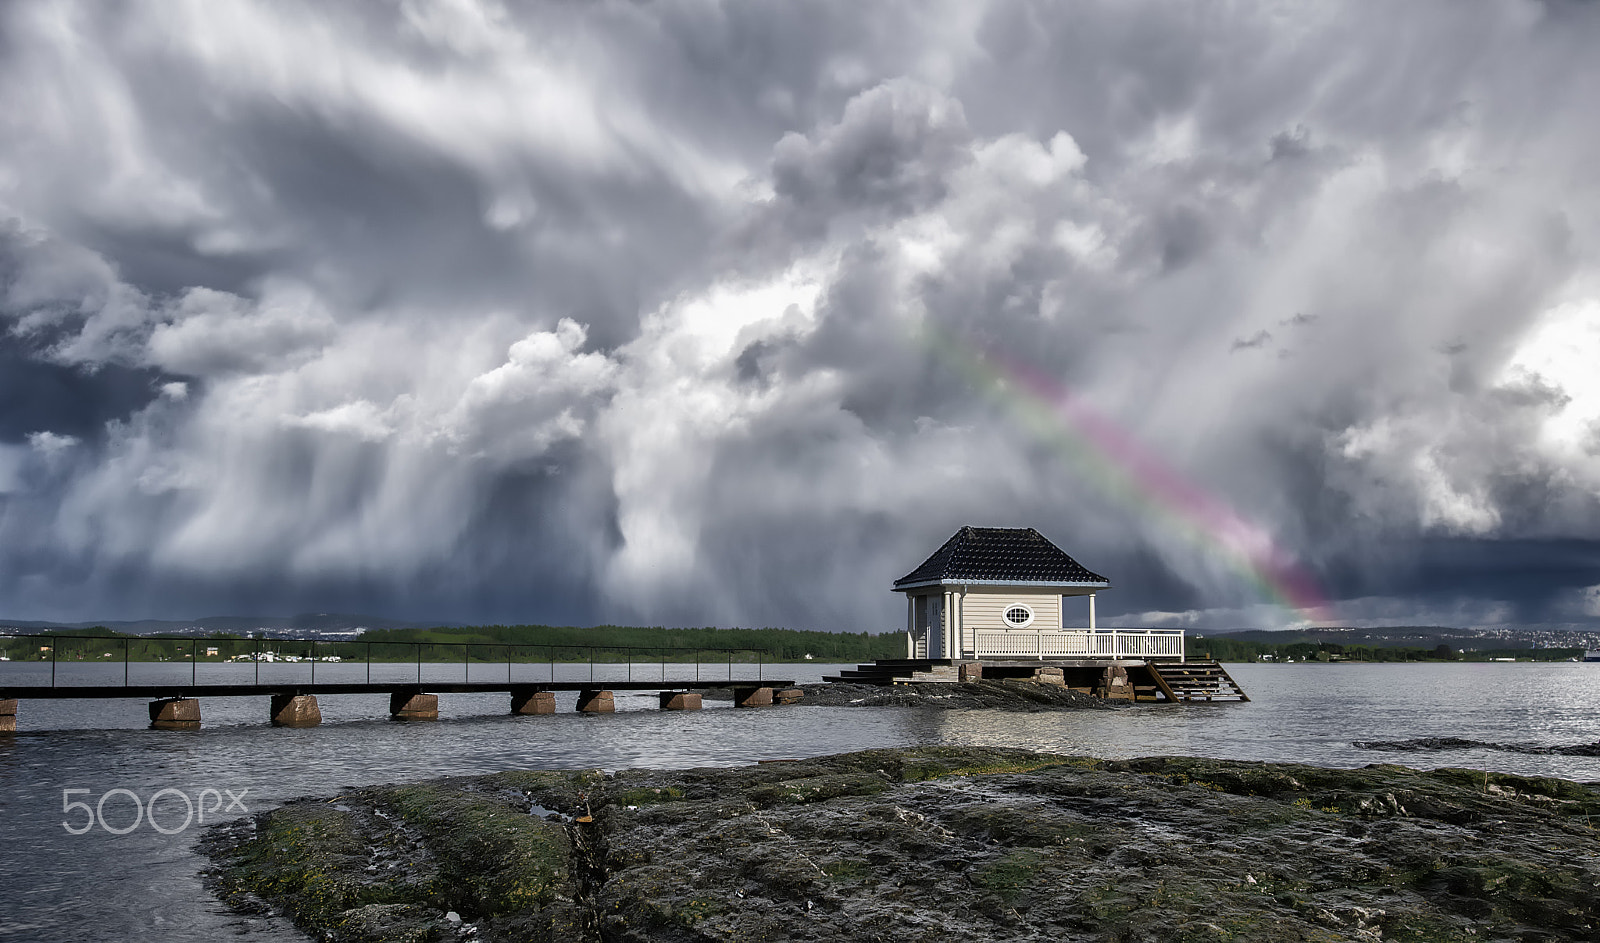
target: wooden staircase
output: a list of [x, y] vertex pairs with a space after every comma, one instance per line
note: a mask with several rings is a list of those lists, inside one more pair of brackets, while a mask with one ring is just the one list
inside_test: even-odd
[[1157, 662], [1153, 660], [1147, 664], [1147, 668], [1157, 687], [1168, 700], [1177, 702], [1216, 701], [1249, 702], [1249, 698], [1235, 680], [1216, 661], [1189, 661], [1181, 663]]
[[952, 661], [940, 659], [884, 659], [870, 664], [859, 664], [856, 669], [842, 671], [837, 675], [824, 677], [823, 681], [867, 684], [889, 684], [903, 682], [955, 683], [959, 681], [959, 669]]

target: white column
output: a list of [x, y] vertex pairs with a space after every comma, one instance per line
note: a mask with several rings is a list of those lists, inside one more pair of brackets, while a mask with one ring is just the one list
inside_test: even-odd
[[907, 627], [907, 659], [915, 658], [915, 633], [913, 600], [912, 593], [906, 593], [907, 611], [906, 623]]
[[1095, 593], [1089, 593], [1089, 628], [1091, 631], [1095, 630], [1096, 626]]
[[954, 648], [950, 648], [950, 595], [948, 591], [939, 593], [939, 631], [944, 642], [944, 656], [955, 659]]

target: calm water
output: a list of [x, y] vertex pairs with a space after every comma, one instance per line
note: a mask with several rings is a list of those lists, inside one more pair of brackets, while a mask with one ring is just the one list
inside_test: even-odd
[[[248, 811], [260, 811], [291, 797], [332, 793], [341, 787], [520, 768], [605, 768], [731, 765], [884, 746], [942, 743], [1016, 746], [1106, 757], [1181, 754], [1347, 766], [1389, 761], [1424, 767], [1449, 765], [1600, 781], [1600, 758], [1527, 754], [1482, 748], [1409, 754], [1355, 748], [1353, 741], [1451, 737], [1490, 743], [1559, 746], [1600, 742], [1593, 706], [1600, 698], [1600, 665], [1569, 664], [1229, 666], [1253, 702], [1045, 714], [797, 707], [742, 712], [712, 703], [701, 713], [658, 713], [653, 697], [618, 695], [616, 716], [508, 717], [506, 695], [445, 695], [437, 723], [399, 724], [386, 719], [387, 698], [371, 695], [321, 696], [324, 725], [302, 730], [269, 728], [265, 697], [204, 700], [205, 728], [190, 732], [148, 731], [143, 701], [24, 701], [16, 736], [0, 736], [0, 837], [8, 872], [0, 900], [0, 940], [211, 941], [225, 937], [248, 941], [305, 940], [284, 922], [238, 918], [211, 900], [196, 875], [205, 862], [192, 851], [199, 827], [182, 828], [187, 802], [224, 807], [230, 791]], [[97, 827], [79, 836], [67, 832], [86, 820], [82, 808], [64, 812], [66, 800], [94, 806], [114, 789], [128, 789], [143, 801], [168, 788], [156, 808], [163, 835], [144, 820], [122, 836]], [[135, 822], [133, 798], [113, 792], [102, 807], [107, 824], [120, 831]], [[768, 670], [812, 681], [838, 666], [807, 665]], [[243, 813], [212, 810], [208, 822]], [[557, 702], [570, 711], [573, 694]]]

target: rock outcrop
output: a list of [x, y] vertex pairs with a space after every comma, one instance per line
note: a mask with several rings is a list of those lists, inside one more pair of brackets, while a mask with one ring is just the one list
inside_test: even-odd
[[524, 772], [349, 791], [333, 799], [296, 802], [218, 830], [208, 840], [218, 892], [237, 907], [279, 908], [320, 938], [338, 941], [510, 940], [707, 941], [717, 940], [988, 941], [1580, 940], [1600, 938], [1600, 842], [1589, 817], [1600, 814], [1600, 792], [1576, 783], [1454, 769], [1423, 771], [1384, 765], [1352, 770], [1186, 758], [1109, 761], [1010, 750], [936, 747], [873, 751], [739, 768], [680, 771]]

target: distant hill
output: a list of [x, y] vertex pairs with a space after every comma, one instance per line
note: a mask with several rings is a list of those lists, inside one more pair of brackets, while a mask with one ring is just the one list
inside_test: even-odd
[[1251, 629], [1190, 631], [1190, 637], [1224, 638], [1271, 644], [1286, 644], [1296, 642], [1329, 643], [1358, 646], [1402, 648], [1433, 648], [1441, 644], [1462, 650], [1534, 648], [1600, 648], [1600, 632], [1557, 628], [1521, 628], [1513, 627], [1481, 629], [1439, 626], [1387, 626], [1366, 628], [1348, 627], [1322, 627], [1283, 631]]

